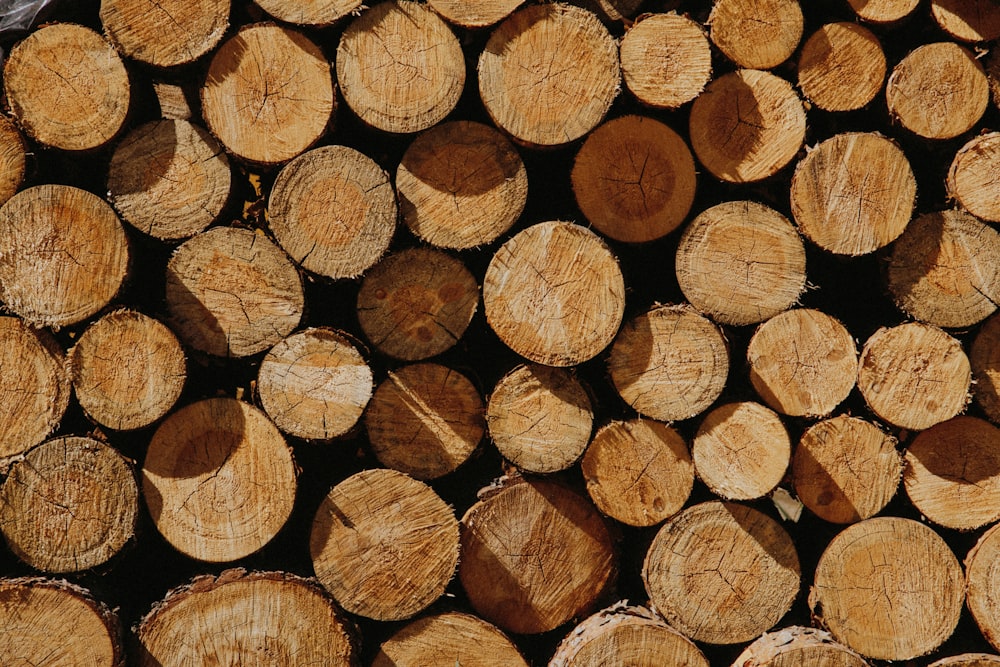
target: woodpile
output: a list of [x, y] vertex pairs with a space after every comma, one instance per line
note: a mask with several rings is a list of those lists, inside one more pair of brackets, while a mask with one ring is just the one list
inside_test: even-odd
[[56, 3], [33, 27], [1, 33], [3, 98], [0, 110], [0, 664], [175, 665], [510, 666], [931, 667], [1000, 665], [1000, 156], [1000, 4], [991, 0], [301, 0], [92, 0]]

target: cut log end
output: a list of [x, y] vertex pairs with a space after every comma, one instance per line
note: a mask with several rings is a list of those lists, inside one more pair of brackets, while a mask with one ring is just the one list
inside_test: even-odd
[[859, 109], [870, 103], [880, 91], [887, 71], [887, 61], [879, 40], [870, 30], [858, 24], [843, 22], [826, 24], [813, 33], [803, 46], [798, 63], [798, 82], [804, 96], [820, 108], [829, 111], [849, 111]]
[[[968, 553], [965, 562], [967, 606], [984, 637], [995, 649], [1000, 650], [1000, 603], [1000, 572], [997, 567], [1000, 563], [1000, 526], [993, 526], [984, 533]], [[1000, 657], [994, 656], [988, 659], [983, 655], [982, 666], [987, 667], [1000, 663]], [[956, 661], [956, 665], [969, 665], [969, 667], [978, 667], [980, 663], [970, 659], [968, 663]]]
[[155, 67], [168, 68], [193, 62], [214, 48], [222, 38], [229, 25], [230, 0], [209, 0], [193, 3], [182, 0], [102, 0], [100, 7], [100, 18], [104, 29], [110, 39], [125, 55]]
[[382, 644], [370, 667], [424, 667], [428, 665], [460, 665], [464, 667], [527, 667], [527, 664], [513, 643], [496, 627], [470, 614], [455, 612], [447, 612], [415, 620], [400, 630]]
[[1000, 316], [994, 315], [984, 323], [973, 341], [969, 357], [972, 371], [975, 381], [972, 385], [975, 400], [989, 419], [994, 422], [1000, 422]]
[[988, 132], [975, 137], [957, 151], [948, 172], [946, 183], [949, 196], [953, 198], [966, 210], [977, 217], [990, 222], [1000, 222], [1000, 202], [995, 195], [996, 188], [1000, 186], [1000, 132]]
[[521, 4], [524, 0], [428, 0], [428, 5], [436, 12], [453, 24], [466, 28], [483, 28], [497, 23], [507, 17]]
[[315, 27], [324, 27], [332, 25], [350, 14], [359, 10], [362, 6], [362, 0], [258, 0], [256, 4], [273, 17], [284, 22]]
[[683, 16], [671, 13], [649, 15], [639, 20], [625, 33], [620, 45], [620, 59], [623, 78], [628, 88], [640, 102], [653, 108], [675, 109], [693, 100], [704, 90], [712, 75], [711, 52], [709, 42], [701, 25]]
[[912, 13], [919, 4], [919, 0], [848, 0], [848, 3], [860, 19], [873, 23], [884, 24], [894, 23], [903, 19]]
[[931, 0], [931, 13], [940, 28], [954, 38], [963, 41], [973, 43], [992, 41], [1000, 37], [1000, 6], [991, 0]]
[[822, 667], [868, 667], [867, 663], [860, 655], [843, 645], [835, 641], [829, 633], [815, 628], [796, 626], [792, 626], [766, 633], [751, 644], [733, 662], [732, 667], [793, 667], [797, 665], [822, 665]]
[[24, 179], [26, 167], [26, 145], [20, 132], [12, 120], [5, 116], [0, 116], [0, 206], [9, 200], [19, 189]]
[[774, 68], [788, 59], [797, 48], [803, 32], [803, 13], [797, 0], [716, 0], [708, 20], [711, 40], [725, 55], [739, 67], [762, 70]]

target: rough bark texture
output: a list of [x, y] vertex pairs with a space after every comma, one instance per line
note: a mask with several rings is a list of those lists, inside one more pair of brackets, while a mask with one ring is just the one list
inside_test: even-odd
[[527, 667], [527, 663], [510, 640], [496, 627], [470, 614], [455, 612], [447, 612], [424, 617], [411, 622], [382, 643], [370, 667], [424, 667], [428, 665], [460, 665], [464, 667]]
[[953, 198], [965, 209], [979, 218], [992, 222], [1000, 222], [1000, 202], [995, 194], [1000, 184], [1000, 132], [987, 132], [971, 139], [957, 151], [947, 175], [946, 184], [949, 196]]
[[869, 29], [854, 23], [839, 22], [823, 25], [810, 36], [803, 46], [798, 62], [798, 84], [804, 96], [819, 108], [829, 111], [849, 111], [859, 109], [870, 103], [881, 90], [887, 70], [887, 62], [880, 41]]
[[776, 67], [788, 59], [797, 48], [803, 32], [803, 15], [798, 0], [716, 0], [708, 20], [711, 40], [726, 57], [742, 68], [764, 70]]
[[813, 628], [797, 626], [792, 626], [764, 634], [748, 646], [735, 660], [732, 667], [798, 667], [804, 665], [815, 667], [867, 667], [865, 660], [855, 652], [833, 640], [832, 636], [827, 632]]
[[624, 82], [635, 97], [644, 104], [656, 108], [675, 109], [693, 100], [704, 90], [712, 75], [711, 49], [703, 27], [698, 23], [680, 15], [671, 13], [643, 15], [627, 30], [620, 43], [620, 64]]
[[310, 552], [317, 577], [343, 608], [351, 613], [379, 620], [400, 620], [412, 617], [440, 597], [454, 574], [459, 554], [459, 526], [453, 511], [432, 489], [400, 472], [383, 469], [369, 469], [353, 475], [332, 488], [318, 509], [312, 525]]
[[101, 0], [100, 17], [103, 27], [109, 38], [125, 55], [150, 65], [166, 68], [193, 62], [213, 49], [222, 38], [229, 25], [230, 0]]

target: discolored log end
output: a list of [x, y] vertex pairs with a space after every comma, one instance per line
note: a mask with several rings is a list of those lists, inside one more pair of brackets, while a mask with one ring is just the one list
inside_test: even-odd
[[189, 557], [208, 562], [229, 562], [254, 553], [270, 541], [286, 522], [292, 510], [296, 489], [296, 472], [291, 452], [278, 430], [263, 413], [248, 404], [229, 398], [216, 398], [199, 401], [174, 412], [157, 429], [150, 442], [142, 472], [142, 491], [151, 516], [162, 536], [176, 549]]
[[656, 108], [675, 109], [696, 98], [704, 89], [711, 77], [712, 69], [710, 44], [701, 25], [683, 16], [670, 13], [648, 15], [640, 18], [627, 31], [620, 43], [620, 62], [623, 78], [629, 90], [643, 104]]
[[150, 65], [166, 68], [194, 62], [214, 48], [222, 38], [229, 25], [230, 0], [202, 0], [195, 2], [188, 0], [101, 0], [100, 17], [103, 27], [109, 38], [125, 55]]
[[0, 116], [0, 206], [14, 195], [20, 187], [24, 179], [26, 166], [26, 147], [23, 137], [12, 120], [5, 116]]
[[331, 25], [353, 12], [357, 11], [362, 5], [361, 0], [259, 0], [256, 4], [273, 17], [284, 22], [317, 27], [323, 27]]
[[496, 627], [470, 614], [455, 612], [447, 612], [418, 619], [408, 624], [383, 643], [372, 662], [370, 667], [423, 667], [427, 665], [449, 665], [457, 664], [463, 667], [527, 667], [527, 664], [513, 643]]
[[829, 633], [815, 628], [796, 626], [791, 626], [763, 635], [747, 647], [734, 661], [732, 667], [793, 667], [797, 665], [821, 665], [825, 667], [867, 667], [867, 662], [859, 655], [850, 649], [835, 641]]
[[858, 24], [843, 22], [823, 25], [809, 37], [802, 48], [798, 63], [798, 84], [804, 96], [819, 108], [829, 111], [849, 111], [859, 109], [870, 103], [881, 90], [887, 69], [886, 58], [878, 38], [868, 29]]
[[454, 574], [459, 555], [459, 527], [453, 511], [430, 487], [400, 472], [383, 469], [369, 469], [353, 475], [332, 488], [315, 514], [310, 540], [310, 553], [317, 578], [343, 608], [351, 613], [382, 621], [408, 619], [441, 597]]
[[480, 95], [487, 112], [499, 127], [525, 143], [538, 146], [558, 146], [578, 139], [600, 123], [620, 89], [620, 70], [617, 44], [594, 13], [562, 2], [526, 6], [515, 12], [495, 29], [479, 59], [478, 74]]
[[788, 59], [797, 48], [803, 32], [803, 15], [798, 0], [715, 0], [708, 21], [712, 41], [726, 57], [742, 68], [765, 70], [776, 67]]
[[70, 436], [52, 439], [28, 451], [23, 459], [14, 464], [0, 489], [0, 529], [8, 546], [24, 562], [38, 570], [57, 573], [78, 572], [102, 565], [116, 554], [134, 537], [139, 509], [137, 485], [132, 465], [114, 449], [92, 438]]
[[325, 133], [335, 109], [335, 97], [330, 65], [320, 48], [299, 32], [272, 23], [246, 25], [225, 41], [212, 57], [201, 93], [202, 113], [207, 126], [229, 151], [246, 161], [267, 165], [281, 164], [302, 153]]
[[1000, 183], [1000, 132], [988, 132], [976, 136], [958, 150], [952, 162], [947, 175], [946, 184], [949, 196], [954, 199], [966, 210], [977, 217], [990, 222], [1000, 222], [1000, 203], [995, 194]]
[[429, 6], [408, 0], [391, 0], [370, 7], [350, 24], [341, 38], [337, 49], [336, 64], [338, 82], [346, 103], [366, 123], [384, 132], [409, 133], [427, 129], [447, 116], [457, 104], [465, 83], [465, 59], [458, 39], [444, 21]]

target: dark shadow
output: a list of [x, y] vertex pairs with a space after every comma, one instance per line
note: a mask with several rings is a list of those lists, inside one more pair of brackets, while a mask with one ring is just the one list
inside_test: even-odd
[[[422, 183], [440, 192], [452, 195], [456, 198], [479, 195], [497, 188], [505, 182], [516, 177], [523, 168], [522, 162], [515, 148], [496, 134], [495, 130], [484, 128], [478, 125], [465, 125], [465, 134], [458, 134], [459, 127], [455, 126], [446, 133], [447, 142], [430, 145], [426, 135], [417, 140], [404, 155], [400, 164]], [[435, 137], [439, 141], [445, 137]]]
[[229, 357], [229, 339], [215, 315], [189, 287], [190, 277], [178, 275], [172, 265], [168, 264], [166, 271], [165, 295], [170, 315], [168, 323], [182, 342], [198, 350], [222, 357]]
[[216, 51], [211, 61], [211, 65], [206, 76], [205, 86], [213, 86], [222, 84], [238, 71], [243, 59], [248, 54], [248, 46], [244, 33], [238, 33], [222, 43], [221, 47]]
[[711, 96], [711, 109], [706, 119], [713, 123], [709, 126], [701, 128], [706, 134], [702, 143], [734, 165], [745, 162], [747, 157], [765, 148], [766, 135], [771, 129], [762, 114], [760, 105], [754, 89], [737, 76], [730, 76], [724, 82], [726, 86], [709, 87], [705, 94]]
[[[800, 571], [800, 563], [795, 545], [790, 536], [780, 524], [773, 520], [767, 521], [762, 524], [760, 520], [762, 513], [752, 509], [748, 506], [737, 503], [723, 502], [723, 506], [737, 524], [742, 528], [746, 535], [753, 539], [780, 567], [787, 570]], [[792, 545], [791, 550], [785, 551], [777, 548], [785, 540]]]
[[[969, 417], [958, 417], [932, 427], [915, 438], [908, 447], [907, 456], [914, 459], [930, 473], [948, 485], [973, 486], [1000, 478], [1000, 438], [995, 427], [985, 421]], [[942, 489], [939, 493], [947, 493]]]
[[117, 196], [127, 195], [146, 192], [150, 186], [162, 181], [168, 173], [176, 153], [178, 144], [176, 131], [168, 131], [176, 127], [175, 120], [163, 119], [140, 126], [126, 137], [130, 142], [129, 150], [123, 153], [120, 146], [116, 155], [119, 159], [118, 163], [112, 162], [108, 181], [109, 193], [112, 199]]
[[809, 448], [800, 444], [795, 451], [793, 465], [793, 476], [794, 486], [799, 497], [809, 510], [824, 520], [841, 524], [853, 523], [861, 519], [857, 509], [834, 477], [825, 466], [815, 458]]

